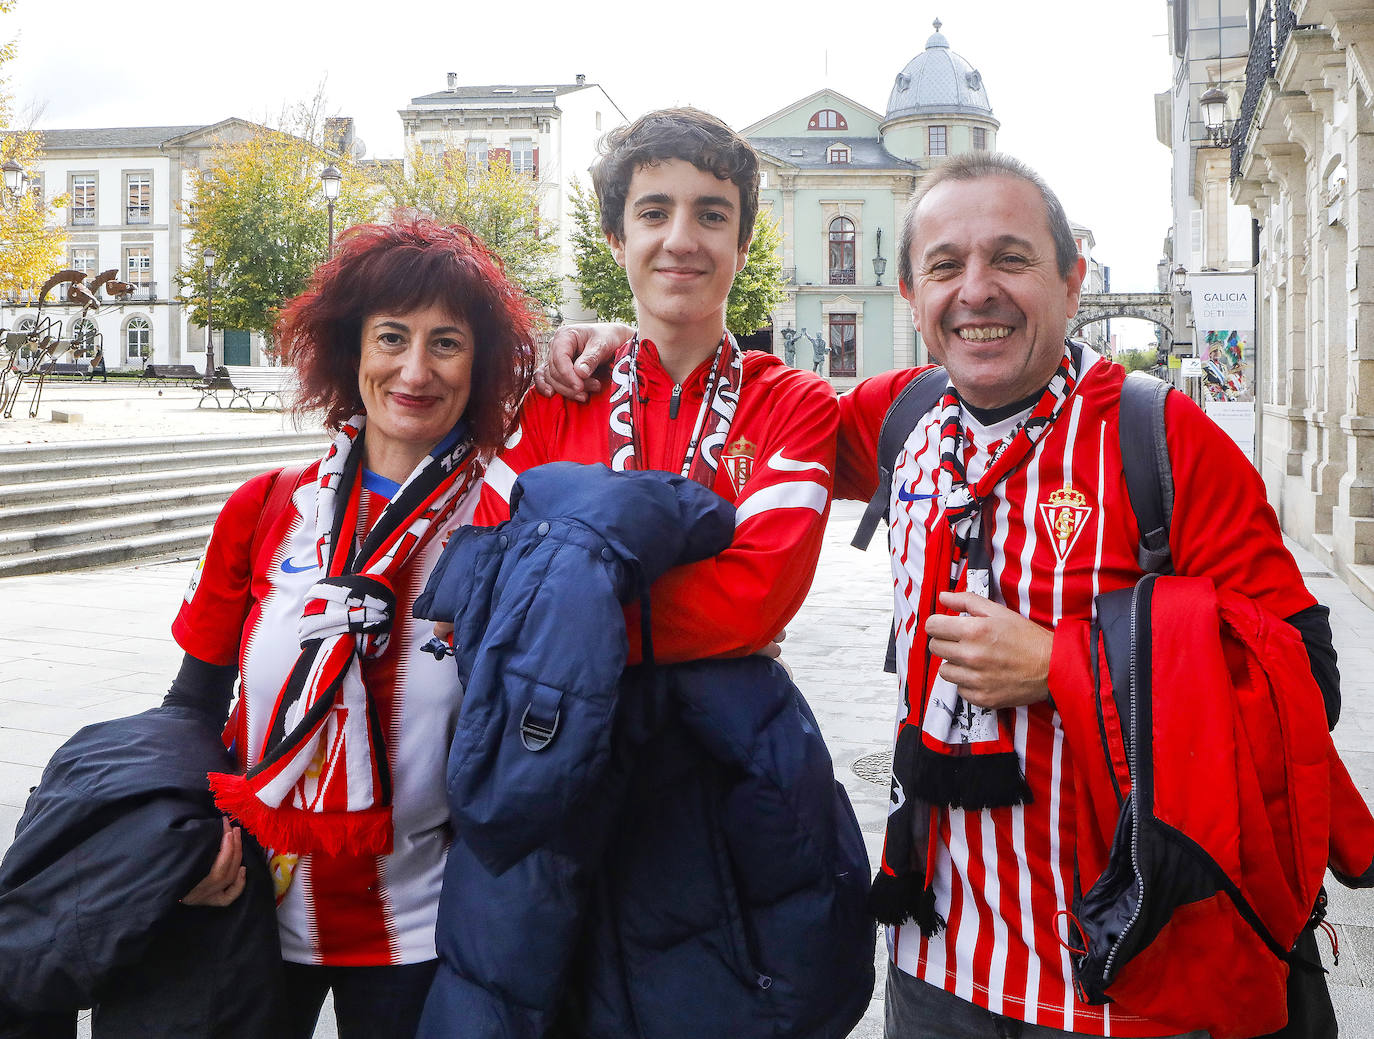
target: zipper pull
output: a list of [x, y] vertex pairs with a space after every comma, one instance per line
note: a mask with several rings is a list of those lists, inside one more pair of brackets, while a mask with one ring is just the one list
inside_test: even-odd
[[670, 420], [677, 418], [680, 404], [682, 389], [681, 384], [675, 384], [672, 390], [670, 401], [669, 416]]

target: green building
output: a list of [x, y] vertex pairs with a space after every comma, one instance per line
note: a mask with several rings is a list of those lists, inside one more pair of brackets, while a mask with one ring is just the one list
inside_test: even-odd
[[998, 129], [980, 72], [950, 48], [938, 22], [924, 49], [897, 74], [883, 115], [829, 88], [816, 92], [743, 129], [762, 159], [761, 211], [781, 224], [787, 296], [772, 317], [772, 328], [746, 340], [746, 345], [773, 350], [796, 366], [816, 369], [842, 390], [867, 375], [924, 361], [924, 353], [898, 288], [896, 253], [902, 214], [922, 175], [950, 156], [973, 150], [995, 150]]

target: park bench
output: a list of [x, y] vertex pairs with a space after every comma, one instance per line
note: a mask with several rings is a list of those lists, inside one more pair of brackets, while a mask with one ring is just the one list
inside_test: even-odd
[[178, 385], [190, 386], [202, 380], [202, 373], [194, 364], [150, 364], [146, 365], [140, 376], [139, 385], [169, 382]]
[[83, 362], [47, 362], [40, 367], [39, 371], [47, 377], [66, 376], [87, 377], [90, 373], [90, 366]]
[[[283, 394], [294, 387], [296, 375], [294, 368], [257, 366], [221, 365], [216, 370], [214, 379], [198, 384], [201, 394], [198, 408], [208, 399], [214, 399], [218, 407], [233, 407], [240, 399], [250, 411], [255, 410], [252, 396], [257, 395], [259, 408], [265, 407], [269, 398], [276, 397], [279, 407], [285, 407]], [[219, 395], [227, 390], [230, 394], [228, 405], [223, 404]]]

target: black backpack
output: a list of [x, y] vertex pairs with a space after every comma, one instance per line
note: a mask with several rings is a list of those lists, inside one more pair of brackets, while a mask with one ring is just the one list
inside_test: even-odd
[[[1169, 546], [1169, 530], [1174, 500], [1174, 486], [1166, 439], [1164, 409], [1171, 385], [1137, 371], [1126, 376], [1121, 389], [1119, 431], [1121, 452], [1129, 499], [1141, 534], [1137, 552], [1139, 564], [1144, 572], [1169, 575], [1173, 572]], [[913, 379], [890, 405], [881, 426], [878, 444], [879, 486], [867, 506], [851, 544], [862, 550], [867, 549], [881, 517], [890, 521], [891, 484], [897, 456], [918, 420], [939, 402], [949, 382], [944, 368], [936, 366]], [[886, 670], [895, 672], [895, 635], [889, 641]]]

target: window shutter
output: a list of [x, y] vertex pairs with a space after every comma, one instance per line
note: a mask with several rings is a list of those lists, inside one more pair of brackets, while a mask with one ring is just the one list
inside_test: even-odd
[[533, 165], [532, 174], [535, 179], [538, 179], [539, 175], [539, 149], [537, 145], [533, 149]]

